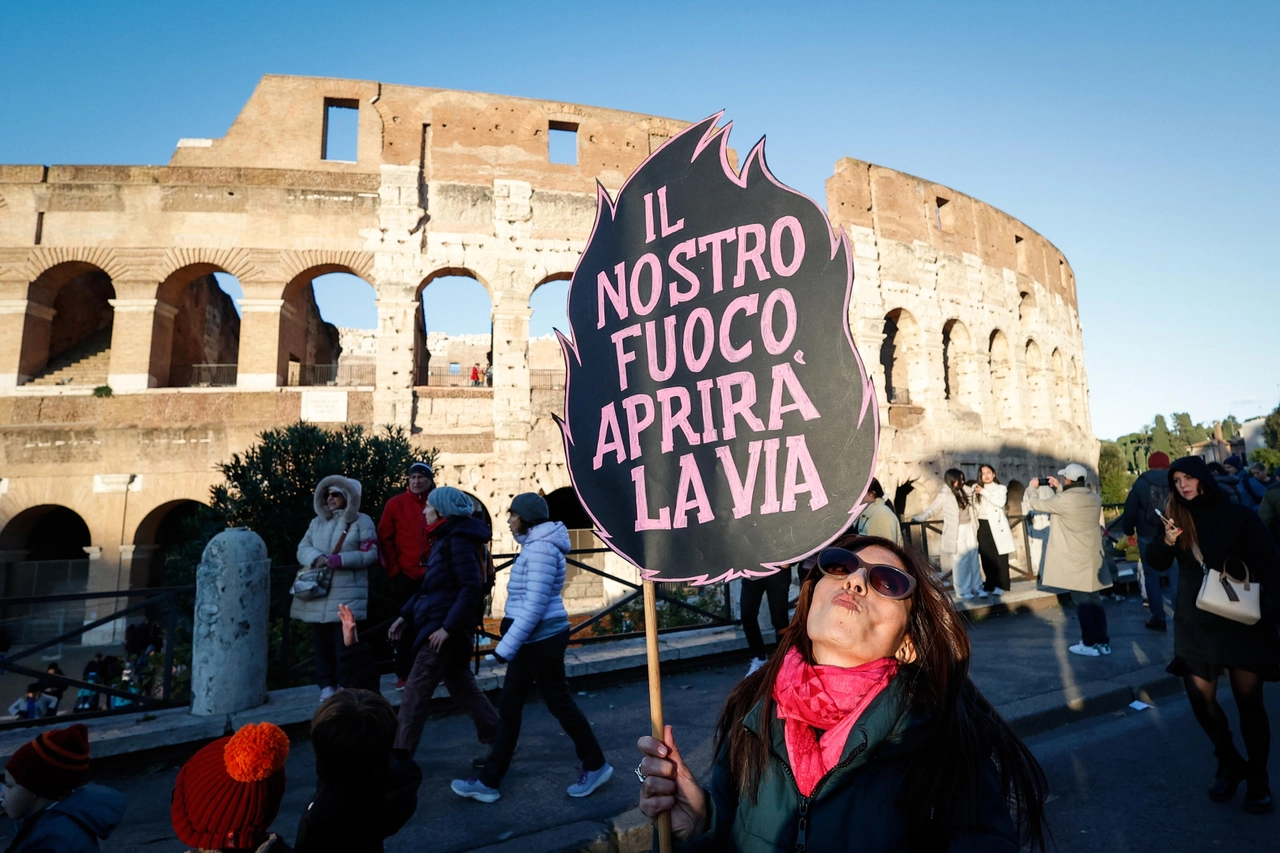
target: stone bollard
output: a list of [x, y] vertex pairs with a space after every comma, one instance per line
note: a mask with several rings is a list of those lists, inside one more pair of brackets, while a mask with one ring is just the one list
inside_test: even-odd
[[206, 547], [197, 570], [192, 659], [192, 715], [227, 714], [263, 705], [267, 697], [267, 676], [270, 575], [265, 543], [257, 534], [246, 528], [232, 528], [217, 534]]

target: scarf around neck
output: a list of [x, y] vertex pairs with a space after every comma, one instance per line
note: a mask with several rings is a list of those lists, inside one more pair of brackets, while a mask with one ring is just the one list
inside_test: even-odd
[[[777, 706], [777, 717], [783, 721], [788, 757], [800, 794], [810, 796], [820, 779], [839, 762], [850, 732], [864, 710], [895, 676], [899, 665], [894, 658], [884, 658], [851, 668], [828, 665], [810, 665], [804, 661], [798, 649], [792, 648], [786, 654], [773, 689], [773, 698]], [[815, 734], [814, 728], [822, 730], [820, 737]]]

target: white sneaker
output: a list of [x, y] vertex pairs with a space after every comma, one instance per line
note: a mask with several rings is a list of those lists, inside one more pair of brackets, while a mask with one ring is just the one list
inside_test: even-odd
[[493, 789], [486, 786], [478, 779], [466, 780], [456, 780], [451, 781], [451, 789], [457, 796], [473, 799], [483, 803], [494, 803], [500, 798], [500, 793], [497, 789]]
[[986, 599], [988, 596], [988, 592], [984, 589], [978, 591], [977, 597], [981, 599]]
[[1095, 647], [1101, 655], [1110, 655], [1112, 651], [1109, 643], [1099, 643], [1095, 645]]
[[319, 702], [322, 704], [337, 693], [337, 689], [334, 687], [324, 687], [321, 689]]
[[589, 795], [610, 779], [613, 773], [613, 768], [607, 762], [595, 771], [582, 771], [577, 782], [569, 786], [566, 790], [569, 796], [581, 798]]
[[1086, 645], [1081, 641], [1069, 647], [1068, 651], [1073, 654], [1091, 657], [1097, 657], [1102, 654], [1101, 650], [1095, 646]]
[[763, 658], [753, 658], [750, 664], [747, 672], [746, 677], [750, 676], [760, 669], [767, 663], [767, 659]]
[[961, 596], [962, 600], [970, 601], [974, 600], [975, 596], [971, 593], [966, 593]]
[[1004, 592], [1002, 588], [997, 587], [992, 590], [992, 595], [998, 599]]

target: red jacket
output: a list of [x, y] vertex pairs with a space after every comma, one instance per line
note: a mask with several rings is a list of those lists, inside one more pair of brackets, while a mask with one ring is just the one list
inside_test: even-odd
[[426, 525], [423, 515], [427, 494], [415, 495], [407, 490], [389, 499], [378, 523], [379, 552], [389, 578], [401, 573], [415, 580], [421, 579], [424, 573], [427, 545], [424, 534]]

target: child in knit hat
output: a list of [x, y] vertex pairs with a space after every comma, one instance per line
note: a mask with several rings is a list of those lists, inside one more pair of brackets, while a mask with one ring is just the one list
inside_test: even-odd
[[278, 812], [285, 788], [284, 764], [289, 752], [288, 736], [272, 723], [246, 724], [232, 736], [220, 738], [201, 749], [180, 769], [175, 782], [171, 807], [171, 822], [179, 840], [201, 851], [247, 851], [251, 853], [292, 853], [291, 848], [269, 828]]
[[92, 853], [99, 850], [99, 839], [106, 839], [120, 822], [124, 814], [126, 799], [124, 794], [106, 787], [85, 783], [89, 764], [88, 730], [82, 723], [65, 728], [46, 731], [18, 749], [6, 764], [3, 809], [15, 823], [15, 836], [5, 853], [26, 853], [30, 851], [58, 851], [62, 853]]

